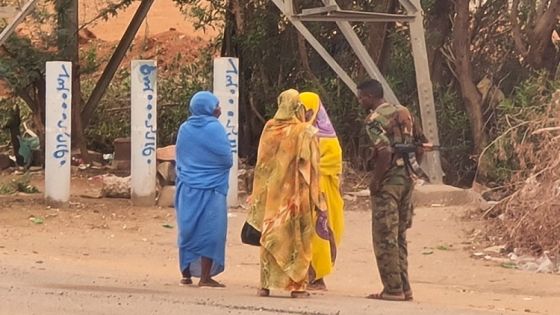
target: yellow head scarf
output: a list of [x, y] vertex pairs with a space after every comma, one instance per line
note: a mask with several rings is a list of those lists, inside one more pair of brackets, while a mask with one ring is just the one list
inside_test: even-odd
[[303, 113], [303, 109], [299, 101], [299, 92], [294, 89], [290, 89], [281, 93], [278, 98], [278, 109], [273, 119], [282, 120], [289, 120], [293, 118], [297, 118], [303, 122], [304, 117], [302, 117]]
[[314, 113], [313, 114], [311, 121], [312, 123], [315, 122], [320, 106], [321, 103], [319, 95], [315, 93], [309, 92], [304, 92], [299, 95], [301, 103], [302, 103], [306, 110], [310, 110]]

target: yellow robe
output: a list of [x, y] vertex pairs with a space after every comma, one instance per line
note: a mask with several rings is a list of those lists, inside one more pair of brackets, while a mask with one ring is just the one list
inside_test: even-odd
[[336, 250], [340, 243], [344, 229], [344, 215], [343, 210], [344, 206], [344, 202], [340, 192], [340, 176], [342, 172], [342, 151], [339, 142], [337, 138], [320, 138], [320, 189], [326, 202], [327, 207], [328, 227], [334, 238], [334, 244], [332, 244], [332, 239], [326, 240], [314, 233], [312, 240], [312, 266], [314, 270], [316, 279], [321, 279], [332, 272], [334, 263], [336, 256]]
[[296, 108], [299, 104], [296, 93], [281, 94], [279, 101], [279, 109], [274, 119], [268, 121], [261, 136], [254, 177], [253, 192], [249, 201], [250, 207], [247, 222], [262, 233], [260, 240], [261, 289], [283, 289], [291, 291], [300, 291], [305, 290], [308, 278], [308, 271], [312, 256], [311, 241], [314, 226], [312, 213], [320, 209], [319, 172], [319, 146], [315, 128], [299, 119]]
[[[340, 244], [344, 228], [344, 212], [343, 214], [344, 202], [340, 190], [340, 177], [342, 173], [342, 149], [330, 122], [325, 122], [325, 117], [328, 121], [328, 116], [323, 109], [323, 117], [318, 117], [322, 106], [319, 95], [308, 92], [300, 93], [300, 100], [304, 106], [309, 112], [307, 116], [308, 121], [312, 123], [317, 124], [318, 119], [323, 119], [323, 123], [327, 123], [331, 128], [330, 132], [323, 137], [319, 132], [320, 150], [320, 188], [322, 196], [326, 203], [327, 226], [323, 227], [317, 226], [314, 230], [312, 241], [312, 261], [311, 265], [314, 272], [314, 279], [321, 279], [332, 272], [337, 252], [337, 248]], [[317, 222], [317, 214], [321, 212], [316, 212], [313, 221]]]

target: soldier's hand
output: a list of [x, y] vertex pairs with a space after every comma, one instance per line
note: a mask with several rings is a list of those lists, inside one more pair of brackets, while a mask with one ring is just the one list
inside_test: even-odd
[[409, 215], [407, 225], [407, 229], [410, 229], [412, 226], [413, 220], [414, 214], [415, 216], [414, 209], [414, 205], [412, 204], [410, 204], [410, 209], [408, 215]]

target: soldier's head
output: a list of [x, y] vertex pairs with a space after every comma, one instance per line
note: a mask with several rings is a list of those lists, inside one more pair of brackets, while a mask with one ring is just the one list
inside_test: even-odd
[[361, 106], [366, 110], [372, 110], [376, 108], [381, 104], [385, 102], [384, 97], [384, 93], [382, 84], [379, 81], [372, 79], [361, 82], [357, 87], [358, 89], [358, 100]]

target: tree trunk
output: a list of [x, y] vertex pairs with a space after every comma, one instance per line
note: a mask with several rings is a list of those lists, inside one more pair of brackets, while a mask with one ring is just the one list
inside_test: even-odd
[[79, 30], [78, 0], [57, 0], [58, 24], [58, 47], [65, 59], [72, 62], [72, 137], [72, 141], [80, 150], [82, 159], [85, 163], [89, 163], [89, 156], [87, 148], [87, 141], [84, 135], [83, 126], [81, 117], [82, 101], [80, 78], [78, 28]]
[[7, 124], [3, 128], [9, 129], [11, 141], [13, 152], [16, 158], [16, 164], [20, 166], [24, 166], [24, 158], [19, 153], [20, 145], [20, 141], [19, 139], [21, 135], [20, 127], [21, 129], [21, 120], [20, 109], [19, 105], [17, 105], [7, 113], [9, 113], [9, 118]]
[[[240, 86], [247, 86], [247, 88], [239, 90], [239, 155], [245, 157], [251, 156], [254, 151], [252, 147], [254, 131], [253, 125], [254, 121], [253, 117], [253, 101], [250, 92], [250, 87], [246, 84], [251, 76], [251, 69], [247, 69], [247, 63], [245, 59], [240, 58], [239, 63], [239, 82]], [[246, 3], [241, 0], [229, 0], [227, 6], [228, 9], [226, 15], [225, 26], [223, 36], [221, 54], [223, 56], [236, 57], [242, 54], [243, 47], [239, 43], [245, 34], [245, 12], [246, 6], [241, 3]]]
[[557, 24], [560, 13], [560, 0], [552, 0], [548, 9], [538, 20], [534, 28], [529, 35], [529, 43], [531, 50], [527, 57], [527, 61], [533, 68], [540, 69], [546, 69], [549, 73], [554, 74], [560, 60], [560, 56], [552, 40], [552, 34]]
[[300, 33], [297, 33], [297, 40], [299, 57], [301, 61], [301, 65], [305, 75], [307, 79], [311, 81], [316, 89], [318, 90], [324, 103], [326, 101], [325, 99], [329, 94], [323, 87], [318, 77], [314, 73], [310, 65], [310, 62], [308, 54], [308, 50], [305, 39]]
[[[534, 69], [546, 69], [552, 76], [556, 71], [560, 59], [560, 55], [551, 39], [553, 31], [557, 25], [560, 14], [560, 0], [551, 0], [547, 8], [547, 2], [542, 0], [538, 8], [533, 7], [534, 14], [533, 18], [529, 17], [528, 20], [523, 23], [528, 31], [526, 32], [527, 43], [524, 42], [521, 25], [518, 20], [519, 16], [519, 0], [513, 0], [510, 16], [510, 20], [512, 25], [512, 31], [516, 48], [521, 55], [526, 58], [527, 63]], [[532, 4], [537, 7], [537, 2]]]
[[[369, 51], [370, 55], [379, 68], [382, 73], [385, 73], [385, 68], [384, 57], [389, 54], [390, 50], [386, 40], [390, 28], [395, 23], [369, 23], [367, 26], [368, 33], [367, 42], [367, 50]], [[398, 2], [397, 0], [380, 0], [382, 1], [377, 1], [374, 8], [375, 12], [394, 13]], [[361, 73], [362, 77], [365, 73]], [[359, 70], [363, 72], [363, 69]]]
[[444, 45], [452, 30], [452, 24], [449, 17], [453, 8], [453, 3], [448, 0], [437, 0], [433, 5], [429, 13], [430, 14], [426, 28], [426, 32], [428, 45], [428, 60], [432, 82], [437, 83], [442, 83], [444, 70], [446, 66], [445, 58], [442, 57], [441, 49]]
[[470, 58], [470, 36], [469, 13], [469, 0], [456, 0], [455, 7], [456, 14], [454, 19], [453, 40], [453, 49], [455, 56], [454, 66], [466, 110], [469, 117], [472, 136], [474, 144], [473, 153], [476, 155], [480, 154], [484, 147], [486, 142], [486, 134], [484, 129], [484, 125], [482, 109], [482, 98], [473, 81], [472, 72], [472, 66]]
[[87, 147], [87, 140], [84, 134], [84, 132], [81, 115], [83, 104], [82, 96], [81, 91], [80, 68], [78, 62], [73, 62], [72, 96], [72, 134], [77, 146], [80, 150], [82, 160], [86, 164], [90, 162], [89, 155]]
[[225, 15], [224, 30], [222, 38], [221, 56], [231, 57], [237, 54], [237, 47], [235, 40], [237, 29], [235, 21], [237, 20], [235, 15], [239, 5], [238, 0], [229, 0], [227, 5], [227, 9]]

